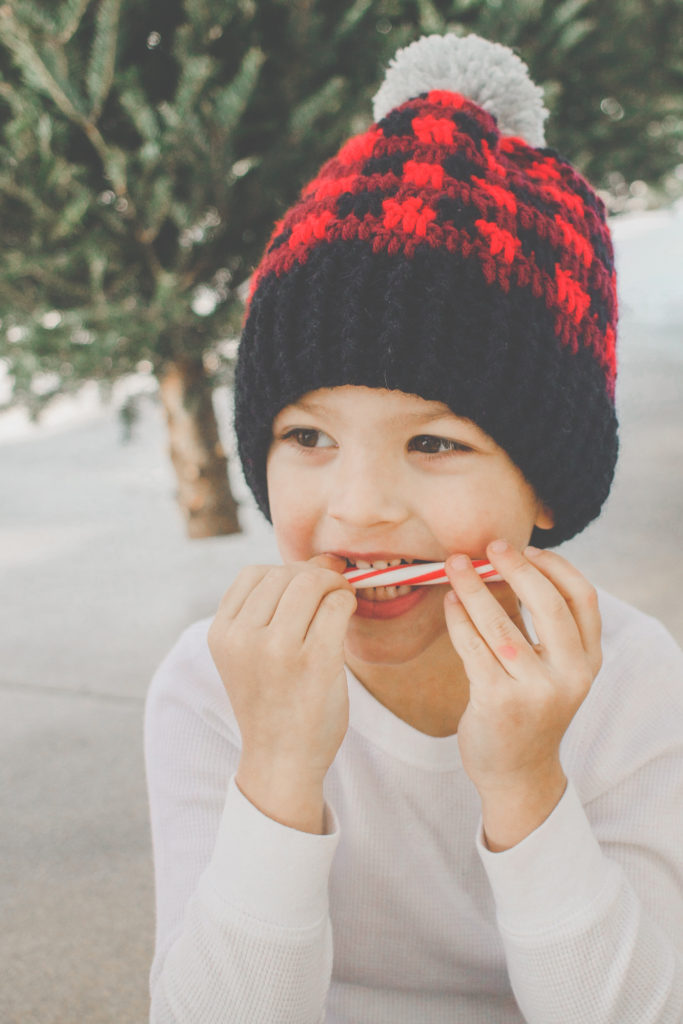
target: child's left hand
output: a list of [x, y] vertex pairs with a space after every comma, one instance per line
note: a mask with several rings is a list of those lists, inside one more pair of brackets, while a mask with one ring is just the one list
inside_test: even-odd
[[450, 558], [445, 566], [457, 600], [445, 598], [446, 623], [452, 643], [463, 662], [470, 684], [469, 702], [458, 726], [459, 744], [465, 768], [481, 796], [485, 838], [490, 849], [503, 850], [515, 845], [541, 824], [559, 802], [567, 783], [558, 757], [561, 739], [601, 667], [601, 621], [596, 590], [567, 560], [549, 550], [525, 556], [511, 546], [495, 542], [486, 549], [489, 560], [531, 614], [539, 643], [532, 645], [466, 559]]

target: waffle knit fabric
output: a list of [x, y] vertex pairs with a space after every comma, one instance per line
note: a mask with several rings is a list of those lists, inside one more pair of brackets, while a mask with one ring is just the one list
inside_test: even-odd
[[604, 205], [585, 179], [557, 152], [500, 131], [494, 114], [462, 93], [439, 87], [425, 90], [389, 110], [366, 131], [349, 139], [303, 190], [297, 202], [276, 225], [251, 285], [235, 376], [235, 426], [244, 475], [262, 511], [270, 519], [265, 464], [275, 415], [309, 391], [346, 385], [399, 390], [441, 403], [486, 431], [508, 454], [556, 517], [553, 529], [533, 531], [532, 542], [545, 548], [571, 538], [598, 515], [612, 482], [618, 449], [615, 406], [617, 304], [613, 254]]

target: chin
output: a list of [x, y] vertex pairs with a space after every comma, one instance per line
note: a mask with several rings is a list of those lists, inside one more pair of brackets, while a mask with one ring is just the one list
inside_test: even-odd
[[360, 635], [360, 631], [349, 628], [344, 643], [345, 654], [359, 661], [375, 665], [398, 666], [417, 659], [440, 637], [443, 631], [433, 634], [404, 633], [401, 637], [394, 636]]

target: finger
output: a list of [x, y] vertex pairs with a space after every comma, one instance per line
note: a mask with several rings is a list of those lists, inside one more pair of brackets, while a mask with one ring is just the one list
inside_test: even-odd
[[271, 621], [272, 628], [285, 632], [292, 640], [303, 643], [313, 619], [321, 602], [327, 593], [337, 589], [342, 589], [353, 593], [353, 589], [346, 579], [336, 571], [314, 566], [308, 563], [297, 574], [292, 577], [282, 595]]
[[338, 652], [347, 630], [349, 621], [357, 607], [357, 599], [353, 589], [338, 588], [326, 593], [321, 600], [308, 629], [305, 639], [305, 644], [315, 646], [332, 655]]
[[273, 567], [268, 565], [246, 566], [241, 570], [233, 583], [225, 593], [220, 601], [216, 617], [226, 624], [237, 616], [249, 596], [264, 577], [270, 572]]
[[[533, 649], [522, 632], [516, 625], [473, 568], [467, 555], [446, 560], [446, 570], [453, 588], [473, 626], [499, 663], [515, 678], [523, 677], [528, 679], [530, 674], [538, 671], [537, 660]], [[472, 641], [474, 647], [477, 641]]]
[[347, 567], [346, 559], [337, 555], [329, 553], [325, 553], [311, 557], [307, 564], [333, 570], [342, 573]]
[[296, 562], [283, 566], [252, 566], [242, 570], [235, 583], [226, 596], [220, 610], [222, 621], [229, 621], [239, 616], [252, 627], [257, 628], [268, 625], [286, 588], [293, 577], [306, 564], [340, 571], [346, 567], [346, 560], [335, 555], [324, 554], [313, 557], [308, 563]]
[[282, 597], [287, 587], [296, 573], [301, 571], [302, 563], [295, 563], [290, 565], [272, 567], [256, 584], [250, 593], [246, 596], [237, 616], [244, 625], [253, 628], [259, 628], [267, 626], [271, 621]]
[[494, 654], [489, 645], [476, 628], [462, 602], [456, 597], [454, 602], [450, 593], [444, 598], [445, 619], [450, 638], [457, 653], [463, 662], [466, 673], [471, 684], [493, 681], [505, 666], [501, 662]]
[[580, 635], [583, 648], [596, 672], [602, 661], [601, 641], [602, 633], [602, 623], [597, 590], [580, 571], [563, 557], [552, 551], [527, 548], [523, 554], [531, 560], [536, 569], [549, 579], [563, 596], [573, 617]]
[[576, 659], [578, 654], [584, 655], [582, 638], [576, 621], [561, 590], [528, 559], [507, 542], [500, 540], [487, 546], [487, 556], [530, 613], [541, 645], [558, 664]]

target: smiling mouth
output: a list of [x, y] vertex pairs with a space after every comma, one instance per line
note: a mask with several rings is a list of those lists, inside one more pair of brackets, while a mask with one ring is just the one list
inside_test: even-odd
[[[356, 593], [357, 600], [369, 602], [384, 602], [391, 601], [409, 594], [417, 588], [410, 585], [394, 585], [390, 586], [366, 587], [360, 592]], [[360, 559], [354, 561], [346, 557], [347, 567], [371, 570], [387, 568], [391, 566], [422, 564], [428, 564], [426, 559], [402, 558], [398, 557], [393, 559], [379, 560], [372, 562]]]

